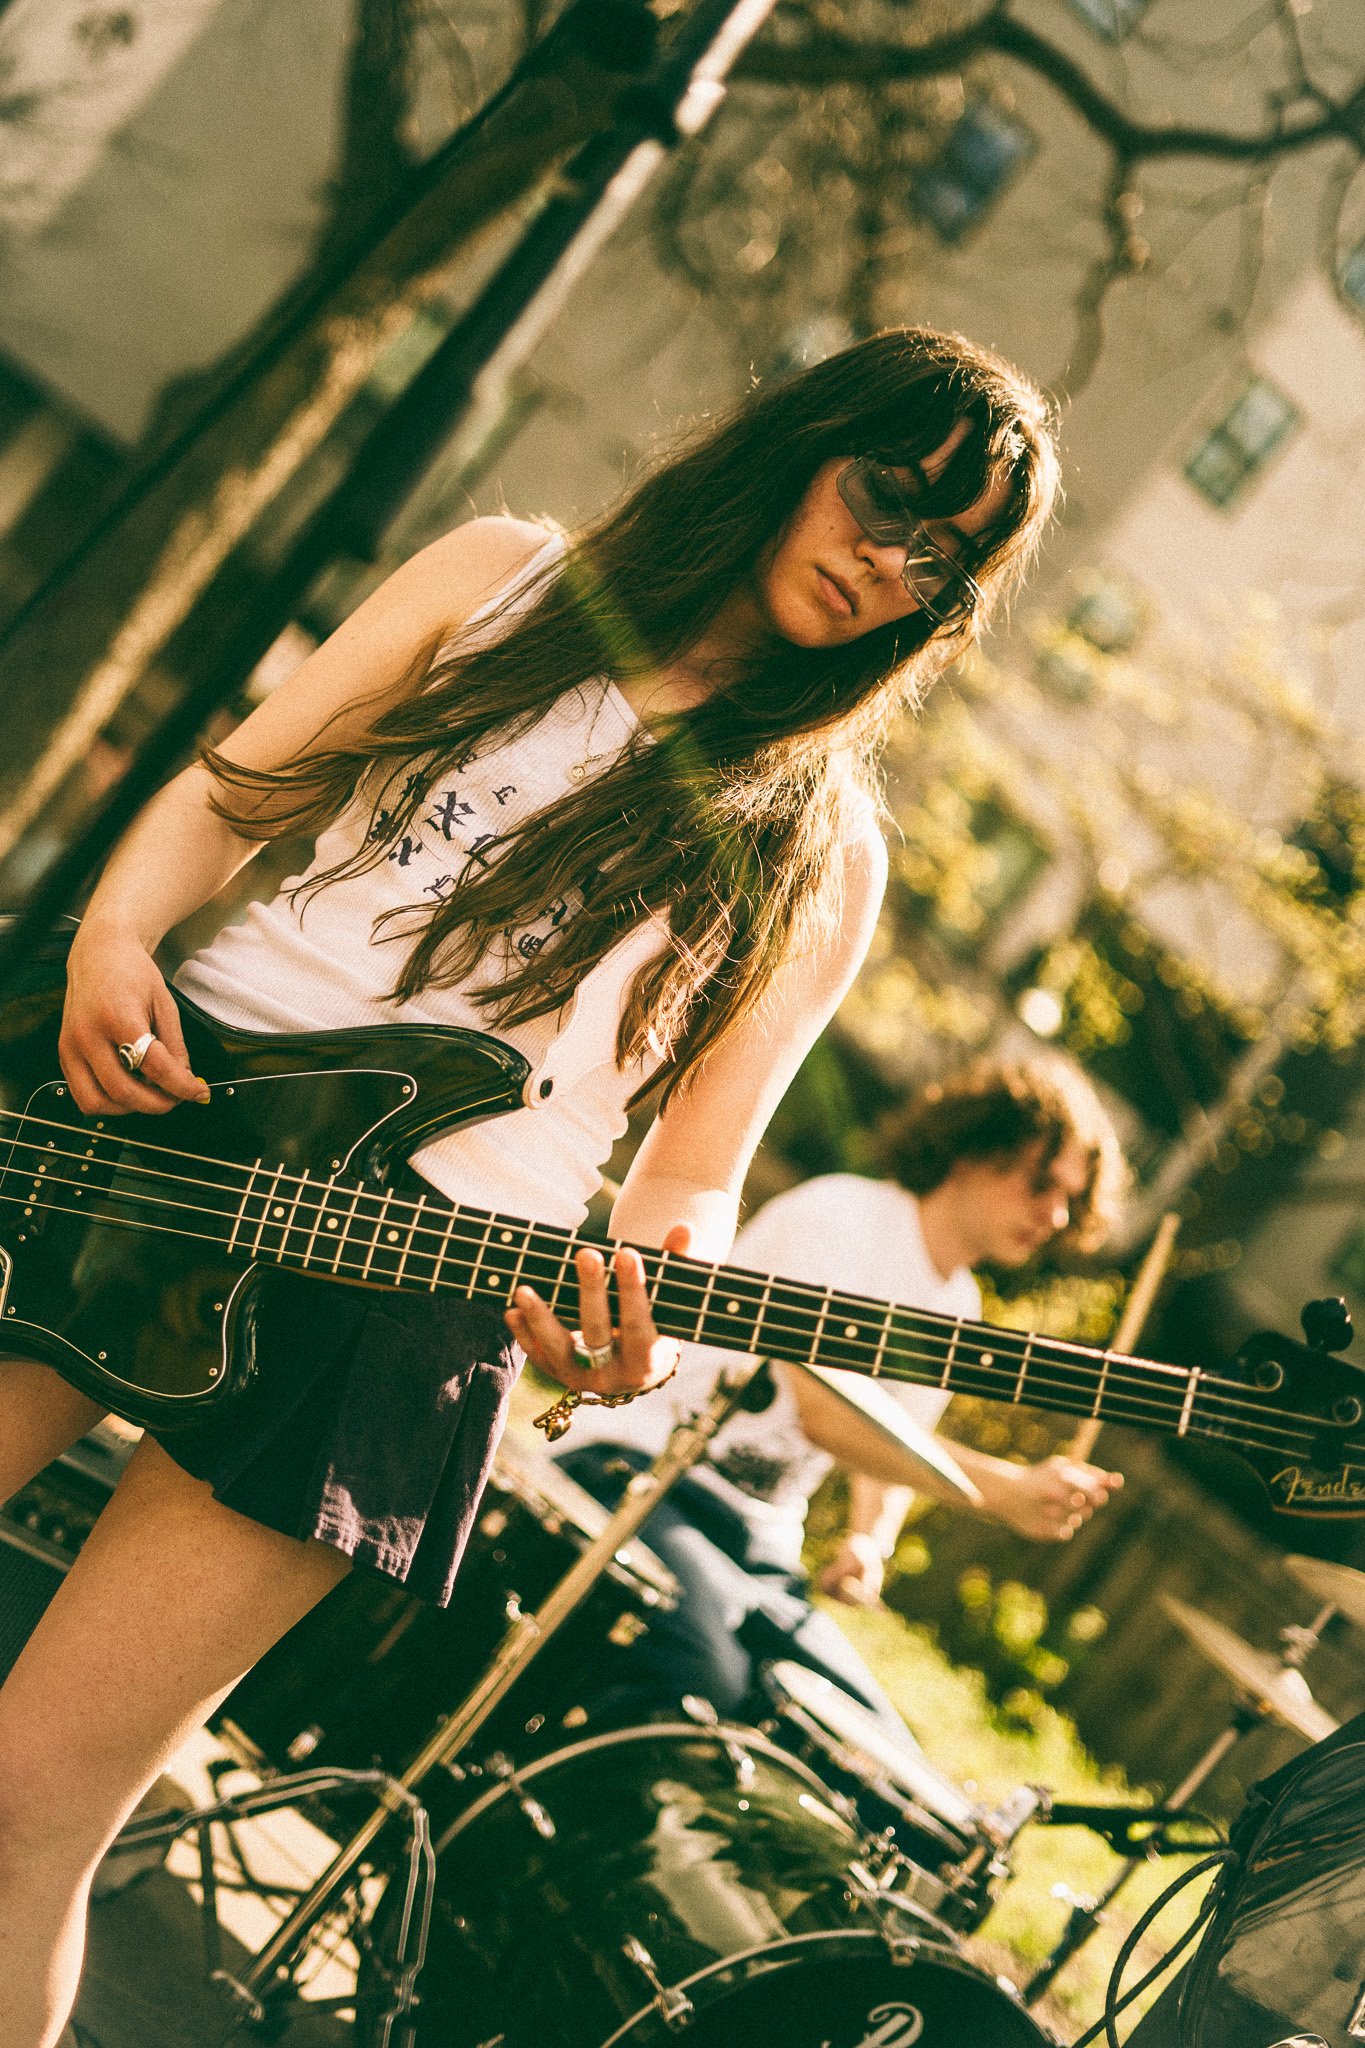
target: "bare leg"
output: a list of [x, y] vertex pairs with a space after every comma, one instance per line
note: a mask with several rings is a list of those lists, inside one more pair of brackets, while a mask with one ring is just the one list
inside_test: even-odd
[[0, 2039], [7, 2048], [54, 2048], [75, 1998], [81, 1964], [88, 1883], [107, 1845], [175, 1748], [262, 1653], [345, 1574], [349, 1560], [332, 1548], [279, 1535], [227, 1509], [147, 1438], [0, 1693]]
[[14, 1358], [0, 1358], [0, 1503], [8, 1499], [105, 1416], [107, 1408], [71, 1386], [47, 1365]]

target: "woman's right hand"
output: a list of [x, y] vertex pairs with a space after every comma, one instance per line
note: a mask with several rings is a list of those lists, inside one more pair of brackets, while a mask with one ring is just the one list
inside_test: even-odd
[[[124, 927], [85, 923], [73, 941], [68, 964], [68, 985], [59, 1044], [59, 1061], [77, 1107], [86, 1115], [162, 1114], [183, 1101], [210, 1101], [208, 1084], [193, 1074], [187, 1057], [176, 1002], [143, 942]], [[155, 1035], [138, 1072], [130, 1074], [119, 1057], [118, 1046], [134, 1042], [148, 1031]]]

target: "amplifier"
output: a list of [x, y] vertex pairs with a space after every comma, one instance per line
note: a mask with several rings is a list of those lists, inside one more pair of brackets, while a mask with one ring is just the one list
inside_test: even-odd
[[8, 1673], [76, 1555], [132, 1452], [137, 1437], [121, 1425], [101, 1424], [0, 1508], [0, 1679]]

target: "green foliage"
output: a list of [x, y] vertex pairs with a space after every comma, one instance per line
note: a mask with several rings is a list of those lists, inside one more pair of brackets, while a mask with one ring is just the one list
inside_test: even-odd
[[[985, 1568], [976, 1565], [959, 1575], [953, 1603], [938, 1615], [937, 1640], [952, 1664], [978, 1672], [1000, 1727], [1014, 1732], [1038, 1728], [1050, 1695], [1063, 1684], [1077, 1661], [1091, 1651], [1104, 1635], [1108, 1620], [1099, 1609], [1088, 1605], [1061, 1617], [1050, 1615], [1047, 1602], [1039, 1590], [1012, 1579], [995, 1580]], [[909, 1588], [897, 1598], [899, 1578], [888, 1594], [888, 1604], [899, 1607]]]
[[[1021, 1016], [1054, 1039], [1135, 1113], [1125, 1136], [1140, 1178], [1156, 1168], [1166, 1148], [1233, 1103], [1189, 1169], [1239, 1175], [1287, 1149], [1298, 1158], [1317, 1136], [1311, 1087], [1282, 1109], [1259, 1094], [1238, 1100], [1239, 1075], [1271, 1032], [1273, 1047], [1349, 1060], [1365, 1025], [1365, 800], [1352, 744], [1322, 716], [1278, 649], [1273, 618], [1252, 608], [1219, 647], [1162, 639], [1134, 597], [1116, 612], [1106, 583], [1099, 631], [1095, 591], [1037, 635], [1035, 653], [995, 666], [978, 653], [895, 735], [887, 756], [887, 799], [893, 825], [891, 880], [878, 938], [837, 1023], [845, 1048], [893, 1089], [913, 1088], [983, 1049], [1019, 1040]], [[824, 1150], [850, 1163], [865, 1155], [865, 1125]]]

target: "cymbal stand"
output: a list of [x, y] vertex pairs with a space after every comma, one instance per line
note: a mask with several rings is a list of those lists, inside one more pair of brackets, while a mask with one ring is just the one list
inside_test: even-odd
[[[1127, 1859], [1105, 1890], [1096, 1899], [1075, 1901], [1065, 1929], [1052, 1951], [1025, 1985], [1022, 1996], [1026, 2005], [1033, 2005], [1048, 1991], [1058, 1973], [1091, 1938], [1103, 1921], [1107, 1909], [1137, 1871], [1151, 1860], [1151, 1851]], [[1168, 1810], [1182, 1809], [1239, 1741], [1256, 1728], [1276, 1718], [1272, 1702], [1247, 1698], [1238, 1706], [1228, 1727], [1216, 1737], [1185, 1777], [1162, 1802]], [[1290, 1625], [1281, 1632], [1283, 1668], [1299, 1669], [1320, 1640], [1321, 1632], [1337, 1610], [1334, 1602], [1327, 1602], [1309, 1626]]]
[[[745, 1402], [766, 1363], [754, 1359], [725, 1374], [703, 1409], [674, 1429], [663, 1451], [651, 1466], [630, 1479], [619, 1505], [601, 1531], [532, 1613], [513, 1611], [506, 1632], [482, 1678], [437, 1728], [400, 1776], [384, 1785], [373, 1809], [317, 1879], [314, 1885], [238, 1978], [219, 1977], [240, 2006], [243, 2022], [259, 2021], [288, 1982], [286, 1964], [348, 1881], [388, 1822], [432, 1772], [451, 1763], [482, 1726], [551, 1637], [583, 1601], [670, 1489], [702, 1458], [713, 1436]], [[422, 1963], [419, 1955], [407, 1988]]]
[[1327, 1600], [1308, 1626], [1289, 1624], [1280, 1633], [1280, 1640], [1284, 1646], [1281, 1661], [1287, 1669], [1301, 1669], [1308, 1657], [1318, 1646], [1325, 1628], [1339, 1610], [1336, 1601]]

